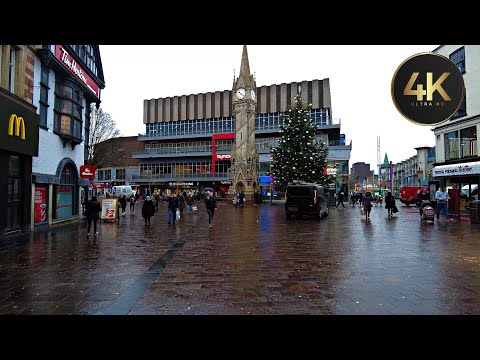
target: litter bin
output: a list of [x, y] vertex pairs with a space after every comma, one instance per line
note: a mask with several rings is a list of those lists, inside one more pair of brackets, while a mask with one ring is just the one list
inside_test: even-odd
[[480, 224], [480, 208], [479, 210], [480, 201], [478, 200], [474, 201], [471, 201], [470, 204], [470, 222], [473, 224]]

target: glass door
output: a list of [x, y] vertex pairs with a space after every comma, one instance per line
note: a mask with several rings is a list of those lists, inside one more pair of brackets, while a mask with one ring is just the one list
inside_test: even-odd
[[22, 188], [21, 158], [18, 156], [10, 156], [9, 159], [8, 192], [7, 215], [7, 221], [6, 232], [20, 230], [22, 225]]

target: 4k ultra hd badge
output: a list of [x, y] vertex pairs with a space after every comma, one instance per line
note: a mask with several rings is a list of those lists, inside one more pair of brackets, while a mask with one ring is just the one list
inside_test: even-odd
[[420, 53], [409, 58], [400, 65], [393, 76], [391, 88], [393, 102], [400, 113], [409, 120], [419, 125], [437, 125], [450, 119], [458, 110], [462, 102], [465, 90], [462, 73], [454, 63], [444, 56], [433, 53]]

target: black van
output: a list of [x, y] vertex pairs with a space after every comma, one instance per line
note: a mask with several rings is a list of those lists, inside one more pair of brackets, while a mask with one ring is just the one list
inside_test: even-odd
[[300, 219], [304, 215], [311, 215], [320, 219], [324, 216], [328, 216], [328, 210], [326, 194], [325, 194], [323, 186], [317, 184], [298, 182], [293, 182], [287, 186], [285, 206], [286, 217], [289, 218], [293, 215]]

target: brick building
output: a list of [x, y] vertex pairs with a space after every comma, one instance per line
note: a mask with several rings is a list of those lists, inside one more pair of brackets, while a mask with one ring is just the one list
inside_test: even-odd
[[39, 118], [36, 113], [37, 109], [33, 104], [34, 72], [34, 45], [0, 45], [0, 125], [0, 170], [0, 204], [0, 239], [9, 234], [29, 231], [31, 225], [32, 193], [32, 161], [38, 154], [38, 140]]

